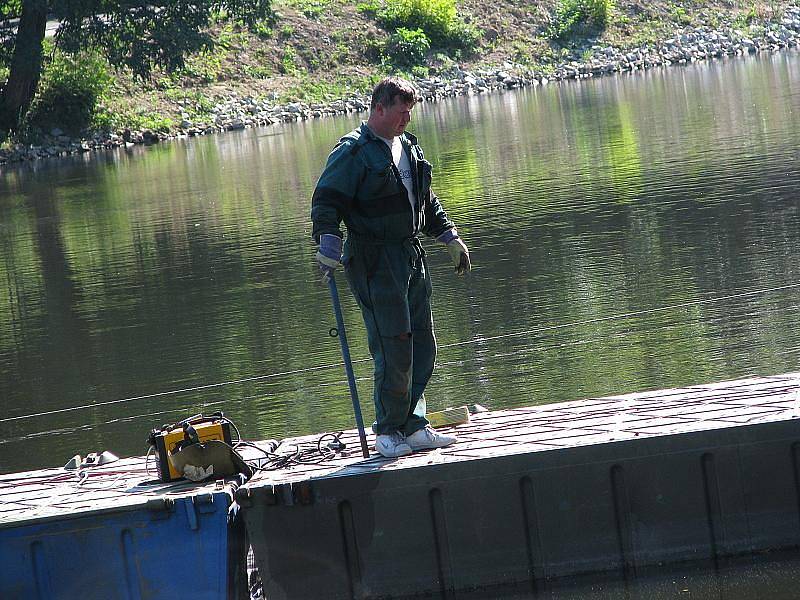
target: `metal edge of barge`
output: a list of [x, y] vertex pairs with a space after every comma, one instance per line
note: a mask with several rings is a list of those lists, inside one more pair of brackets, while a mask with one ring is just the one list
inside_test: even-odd
[[[496, 590], [511, 588], [527, 597], [548, 596], [555, 582], [587, 576], [633, 582], [661, 564], [693, 563], [717, 569], [729, 561], [800, 548], [800, 372], [780, 375], [484, 413], [455, 428], [459, 441], [451, 447], [392, 460], [375, 455], [362, 459], [356, 430], [340, 435], [348, 448], [333, 459], [258, 473], [242, 487], [226, 480], [204, 484], [154, 482], [142, 456], [92, 468], [81, 478], [60, 468], [0, 475], [0, 597], [17, 598], [231, 598], [246, 591], [245, 556], [250, 539], [267, 600], [295, 599], [444, 598], [492, 597]], [[318, 435], [283, 440], [282, 448], [307, 448], [317, 444]], [[255, 450], [244, 448], [245, 458], [257, 459]]]
[[455, 429], [460, 441], [448, 448], [396, 459], [352, 460], [326, 466], [299, 467], [279, 474], [259, 474], [237, 492], [268, 600], [309, 598], [324, 599], [492, 597], [492, 589], [511, 588], [533, 596], [549, 589], [553, 581], [601, 573], [627, 583], [662, 565], [689, 563], [717, 569], [727, 561], [764, 553], [798, 549], [800, 542], [800, 373], [789, 374], [479, 414]]

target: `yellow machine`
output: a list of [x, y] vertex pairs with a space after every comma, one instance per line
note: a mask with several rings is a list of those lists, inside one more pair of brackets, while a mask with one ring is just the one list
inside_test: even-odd
[[232, 441], [230, 421], [220, 413], [215, 413], [209, 416], [196, 415], [172, 425], [165, 425], [158, 429], [153, 429], [148, 439], [150, 446], [154, 449], [159, 479], [163, 482], [169, 482], [183, 478], [183, 474], [176, 469], [170, 457], [188, 445], [213, 441], [220, 441], [230, 446]]

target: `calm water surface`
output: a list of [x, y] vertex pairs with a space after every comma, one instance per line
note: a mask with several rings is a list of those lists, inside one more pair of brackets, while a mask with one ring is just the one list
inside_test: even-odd
[[[427, 242], [434, 280], [434, 309], [440, 352], [427, 397], [430, 409], [477, 402], [497, 409], [796, 370], [799, 354], [800, 192], [800, 54], [789, 52], [423, 105], [415, 113], [413, 127], [435, 168], [435, 188], [472, 250], [474, 271], [457, 279], [442, 248]], [[279, 437], [352, 427], [353, 417], [337, 341], [327, 335], [334, 321], [327, 290], [317, 279], [308, 219], [312, 189], [335, 140], [355, 126], [362, 115], [229, 134], [122, 152], [5, 169], [0, 180], [0, 472], [64, 464], [72, 454], [109, 449], [121, 455], [143, 454], [149, 429], [201, 411], [225, 410], [247, 438]], [[371, 421], [371, 368], [358, 309], [349, 294], [343, 301], [366, 420]]]

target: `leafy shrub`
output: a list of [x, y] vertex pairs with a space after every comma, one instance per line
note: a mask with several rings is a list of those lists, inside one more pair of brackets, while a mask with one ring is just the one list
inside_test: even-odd
[[673, 6], [671, 10], [671, 16], [672, 20], [682, 25], [689, 25], [691, 22], [691, 18], [683, 7], [679, 6]]
[[72, 56], [57, 52], [50, 63], [45, 68], [39, 86], [39, 90], [27, 118], [29, 124], [44, 129], [55, 127], [77, 132], [91, 124], [99, 102], [109, 89], [112, 81], [107, 62], [97, 54], [87, 53]]
[[288, 0], [288, 5], [294, 7], [306, 17], [310, 19], [320, 19], [323, 13], [329, 8], [330, 0]]
[[299, 71], [296, 60], [297, 60], [297, 54], [293, 46], [287, 45], [284, 48], [281, 60], [280, 71], [285, 74], [292, 75], [296, 75]]
[[368, 0], [358, 3], [356, 6], [358, 12], [362, 13], [369, 16], [374, 17], [377, 15], [380, 9], [380, 5], [379, 0]]
[[549, 37], [558, 40], [562, 40], [576, 33], [603, 29], [610, 21], [614, 6], [613, 0], [558, 0], [549, 31]]
[[390, 64], [400, 67], [411, 67], [421, 64], [424, 60], [430, 48], [430, 41], [424, 32], [420, 29], [411, 30], [404, 28], [398, 28], [390, 37], [385, 47], [384, 56]]
[[737, 29], [745, 29], [759, 20], [759, 13], [754, 5], [747, 11], [736, 16], [736, 17], [733, 21], [732, 26]]
[[178, 126], [176, 120], [170, 117], [157, 114], [144, 112], [129, 116], [128, 124], [132, 129], [147, 130], [155, 132], [161, 132], [166, 133]]
[[[203, 83], [212, 83], [218, 81], [222, 72], [223, 62], [225, 51], [221, 46], [210, 50], [202, 50], [188, 57], [183, 67], [176, 72], [175, 75], [188, 78]], [[178, 82], [177, 76], [174, 83]]]
[[378, 10], [376, 16], [379, 23], [387, 29], [396, 31], [402, 28], [410, 31], [421, 30], [430, 41], [432, 45], [441, 47], [450, 46], [470, 49], [476, 44], [479, 36], [478, 32], [472, 27], [465, 23], [458, 17], [455, 5], [455, 0], [387, 0]]
[[253, 27], [253, 32], [261, 39], [267, 39], [272, 37], [274, 32], [272, 26], [265, 21], [261, 21], [256, 23]]
[[[0, 28], [0, 67], [7, 67], [13, 53], [14, 47], [15, 36], [10, 33], [14, 30], [8, 20], [18, 18], [21, 14], [21, 0], [4, 0], [0, 2], [0, 22], [2, 25]], [[0, 73], [0, 82], [5, 81], [8, 76], [8, 72]]]
[[0, 6], [0, 19], [19, 18], [22, 9], [21, 0], [5, 0]]
[[426, 78], [430, 75], [430, 70], [427, 66], [421, 65], [417, 65], [412, 67], [411, 72], [412, 76], [416, 78]]

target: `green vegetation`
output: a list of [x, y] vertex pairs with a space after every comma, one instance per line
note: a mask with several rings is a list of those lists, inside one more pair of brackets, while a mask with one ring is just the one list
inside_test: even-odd
[[0, 18], [11, 18], [18, 17], [21, 11], [21, 7], [22, 5], [21, 0], [5, 0], [1, 6], [0, 4]]
[[224, 17], [251, 26], [271, 15], [270, 0], [175, 0], [167, 3], [127, 2], [107, 2], [103, 0], [14, 0], [11, 4], [5, 3], [4, 13], [20, 14], [19, 23], [0, 22], [0, 63], [10, 70], [0, 95], [0, 129], [18, 131], [35, 99], [40, 78], [49, 58], [45, 53], [45, 24], [49, 19], [60, 22], [55, 42], [59, 52], [78, 56], [85, 52], [101, 53], [112, 65], [126, 68], [141, 79], [148, 78], [156, 67], [172, 73], [183, 67], [187, 56], [214, 46], [208, 30], [213, 19]]
[[215, 103], [202, 92], [198, 90], [176, 87], [165, 91], [165, 96], [182, 107], [182, 112], [186, 113], [191, 120], [201, 120], [208, 119], [212, 114], [212, 110]]
[[440, 47], [447, 47], [473, 49], [479, 38], [479, 32], [473, 27], [467, 24], [458, 16], [454, 0], [387, 0], [376, 12], [377, 22], [390, 31], [397, 31], [403, 29], [410, 31], [418, 30], [424, 33], [433, 45]]
[[310, 19], [320, 19], [325, 11], [330, 7], [330, 0], [287, 0], [287, 5], [295, 8], [306, 17]]
[[[757, 37], [769, 21], [779, 17], [784, 4], [750, 1], [732, 6], [729, 0], [645, 2], [641, 0], [549, 0], [534, 4], [517, 0], [498, 0], [491, 5], [470, 0], [405, 0], [168, 0], [176, 12], [157, 10], [147, 3], [99, 24], [85, 18], [101, 0], [46, 0], [50, 18], [61, 18], [64, 25], [54, 47], [26, 36], [21, 51], [40, 58], [29, 61], [27, 71], [11, 67], [16, 34], [1, 17], [19, 15], [22, 6], [35, 0], [5, 0], [0, 8], [0, 138], [13, 129], [12, 142], [48, 127], [66, 129], [137, 127], [140, 122], [157, 129], [183, 120], [207, 119], [206, 101], [212, 104], [233, 92], [273, 100], [318, 102], [369, 91], [368, 83], [389, 72], [411, 77], [448, 76], [455, 69], [493, 68], [508, 63], [547, 77], [566, 61], [590, 61], [595, 45], [631, 48], [658, 43], [686, 25], [731, 26]], [[37, 90], [38, 94], [21, 97], [8, 92]], [[187, 22], [177, 22], [189, 6], [193, 9]], [[5, 100], [14, 95], [16, 106]]]
[[129, 115], [129, 127], [140, 130], [149, 130], [157, 132], [167, 133], [178, 126], [178, 122], [173, 118], [165, 116], [153, 114], [145, 111], [146, 112], [139, 112]]
[[107, 62], [96, 53], [84, 53], [73, 55], [55, 52], [53, 58], [40, 83], [40, 91], [28, 115], [27, 125], [45, 130], [55, 127], [69, 129], [72, 133], [76, 133], [93, 122], [99, 100], [109, 91], [112, 79]]
[[349, 97], [358, 94], [365, 94], [376, 85], [382, 75], [378, 73], [365, 77], [358, 78], [340, 77], [328, 82], [321, 82], [305, 73], [298, 78], [297, 83], [289, 87], [279, 99], [280, 102], [298, 101], [296, 100], [312, 103], [326, 102]]
[[610, 23], [612, 14], [614, 10], [614, 0], [558, 0], [549, 31], [549, 35], [552, 39], [562, 41], [571, 36], [592, 33], [603, 29]]
[[0, 3], [0, 81], [5, 81], [8, 77], [8, 70], [7, 66], [13, 53], [14, 46], [13, 29], [5, 23], [6, 19], [14, 19], [19, 18], [21, 12], [22, 0], [2, 0]]
[[166, 75], [169, 80], [176, 81], [183, 77], [202, 83], [212, 83], [218, 80], [220, 76], [224, 54], [213, 48], [206, 50], [202, 50], [187, 58], [185, 63], [182, 68], [171, 74]]
[[747, 29], [752, 24], [757, 21], [759, 17], [757, 9], [755, 5], [753, 5], [745, 12], [739, 14], [734, 20], [732, 24], [736, 29]]
[[673, 20], [677, 23], [681, 25], [688, 25], [691, 23], [691, 19], [688, 14], [685, 8], [676, 4], [671, 7], [671, 15]]
[[297, 65], [297, 54], [294, 48], [290, 45], [286, 45], [284, 48], [283, 55], [281, 61], [281, 72], [285, 74], [294, 75], [299, 74], [299, 69]]
[[385, 57], [392, 66], [401, 67], [413, 67], [419, 65], [424, 61], [425, 57], [431, 46], [430, 41], [424, 32], [420, 29], [411, 30], [401, 27], [394, 32], [390, 37], [385, 49]]

